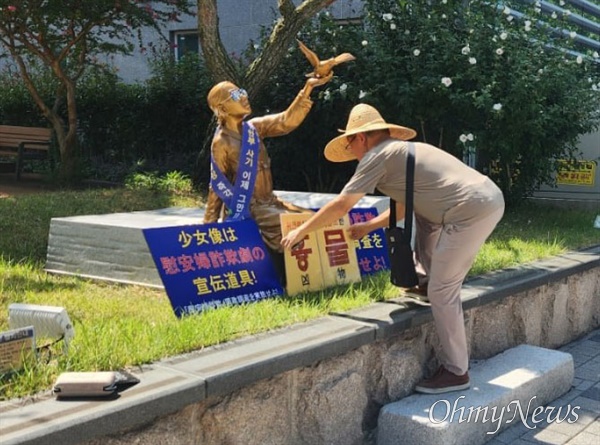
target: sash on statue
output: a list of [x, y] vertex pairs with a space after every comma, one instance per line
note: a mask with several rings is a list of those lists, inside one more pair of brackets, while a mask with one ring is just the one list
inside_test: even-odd
[[256, 130], [252, 124], [243, 121], [242, 128], [242, 140], [238, 170], [234, 188], [232, 185], [216, 164], [213, 157], [211, 155], [211, 186], [213, 190], [224, 203], [227, 208], [225, 220], [239, 220], [248, 218], [250, 214], [249, 208], [257, 174], [258, 167], [259, 139]]

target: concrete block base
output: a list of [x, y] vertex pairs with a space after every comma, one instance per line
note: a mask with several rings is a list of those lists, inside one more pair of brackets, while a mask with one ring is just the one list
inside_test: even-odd
[[[520, 345], [481, 363], [474, 365], [470, 371], [471, 386], [468, 390], [436, 395], [426, 395], [416, 394], [383, 407], [379, 415], [377, 445], [424, 444], [482, 444], [491, 439], [501, 431], [515, 422], [523, 422], [532, 429], [555, 417], [557, 412], [549, 413], [544, 406], [570, 390], [573, 381], [574, 367], [572, 356], [566, 353], [528, 345]], [[571, 421], [576, 420], [576, 416], [571, 414]], [[566, 416], [567, 412], [561, 412], [560, 417]]]
[[[204, 216], [204, 209], [180, 208], [175, 207], [150, 211], [56, 218], [52, 218], [50, 226], [46, 267], [47, 272], [79, 276], [89, 278], [162, 288], [162, 282], [147, 246], [142, 229], [200, 224]], [[320, 208], [336, 196], [333, 194], [275, 191], [281, 199], [306, 208]], [[376, 207], [380, 214], [389, 207], [389, 198], [369, 196], [360, 200], [357, 207]]]

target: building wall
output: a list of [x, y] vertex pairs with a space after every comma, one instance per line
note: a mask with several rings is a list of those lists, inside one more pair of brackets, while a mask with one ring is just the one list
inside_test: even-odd
[[[218, 0], [219, 25], [222, 41], [227, 51], [235, 55], [239, 55], [247, 48], [251, 41], [256, 41], [260, 38], [261, 28], [268, 27], [280, 16], [277, 6], [278, 0]], [[137, 48], [131, 56], [116, 56], [107, 61], [113, 64], [117, 69], [122, 80], [129, 83], [142, 81], [150, 76], [149, 62], [152, 56], [151, 51]], [[362, 9], [362, 0], [338, 0], [327, 10], [336, 18], [348, 18], [360, 16]], [[196, 16], [183, 16], [180, 23], [172, 23], [164, 31], [164, 35], [169, 37], [173, 41], [175, 34], [179, 32], [197, 33], [198, 25]], [[142, 38], [146, 42], [161, 42], [166, 43], [155, 30], [145, 30]], [[301, 0], [293, 0], [296, 5], [300, 4]], [[191, 34], [189, 38], [195, 38]]]
[[558, 177], [557, 185], [555, 187], [548, 185], [543, 186], [539, 191], [534, 194], [534, 199], [568, 205], [576, 205], [594, 209], [600, 212], [600, 131], [583, 135], [580, 139], [578, 146], [581, 154], [578, 159], [586, 163], [580, 165], [580, 169], [572, 171], [565, 169], [562, 175]]

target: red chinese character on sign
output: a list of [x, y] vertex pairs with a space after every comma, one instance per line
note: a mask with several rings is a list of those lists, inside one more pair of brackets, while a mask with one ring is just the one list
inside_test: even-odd
[[223, 252], [224, 258], [225, 256], [225, 261], [227, 265], [232, 265], [239, 264], [240, 262], [237, 251], [232, 249], [224, 249]]
[[205, 252], [199, 252], [193, 254], [194, 261], [198, 269], [211, 269], [211, 264], [210, 260]]
[[254, 261], [250, 248], [244, 247], [240, 247], [238, 251], [239, 256], [241, 264], [242, 263], [249, 263]]
[[183, 273], [196, 270], [194, 266], [194, 262], [192, 256], [188, 255], [182, 255], [178, 257], [178, 262], [181, 267]]
[[358, 213], [355, 213], [350, 215], [352, 224], [360, 223], [364, 222], [364, 218], [362, 214]]
[[209, 251], [208, 255], [211, 261], [213, 268], [218, 268], [224, 266], [225, 262], [225, 258], [222, 252], [216, 251]]
[[172, 256], [168, 257], [161, 257], [160, 259], [161, 265], [166, 275], [172, 275], [176, 274], [180, 272], [180, 270], [177, 264], [177, 260], [175, 257]]
[[326, 251], [328, 256], [330, 266], [349, 265], [349, 260], [348, 245], [345, 240], [343, 229], [337, 229], [335, 230], [325, 230], [324, 235], [326, 247]]

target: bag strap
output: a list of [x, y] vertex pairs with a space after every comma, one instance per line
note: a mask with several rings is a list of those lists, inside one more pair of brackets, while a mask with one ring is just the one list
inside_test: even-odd
[[[412, 233], [412, 224], [414, 185], [415, 152], [414, 143], [410, 142], [408, 144], [406, 180], [406, 188], [404, 228], [406, 239], [411, 239]], [[389, 227], [392, 228], [396, 226], [396, 201], [390, 198], [390, 210]]]

